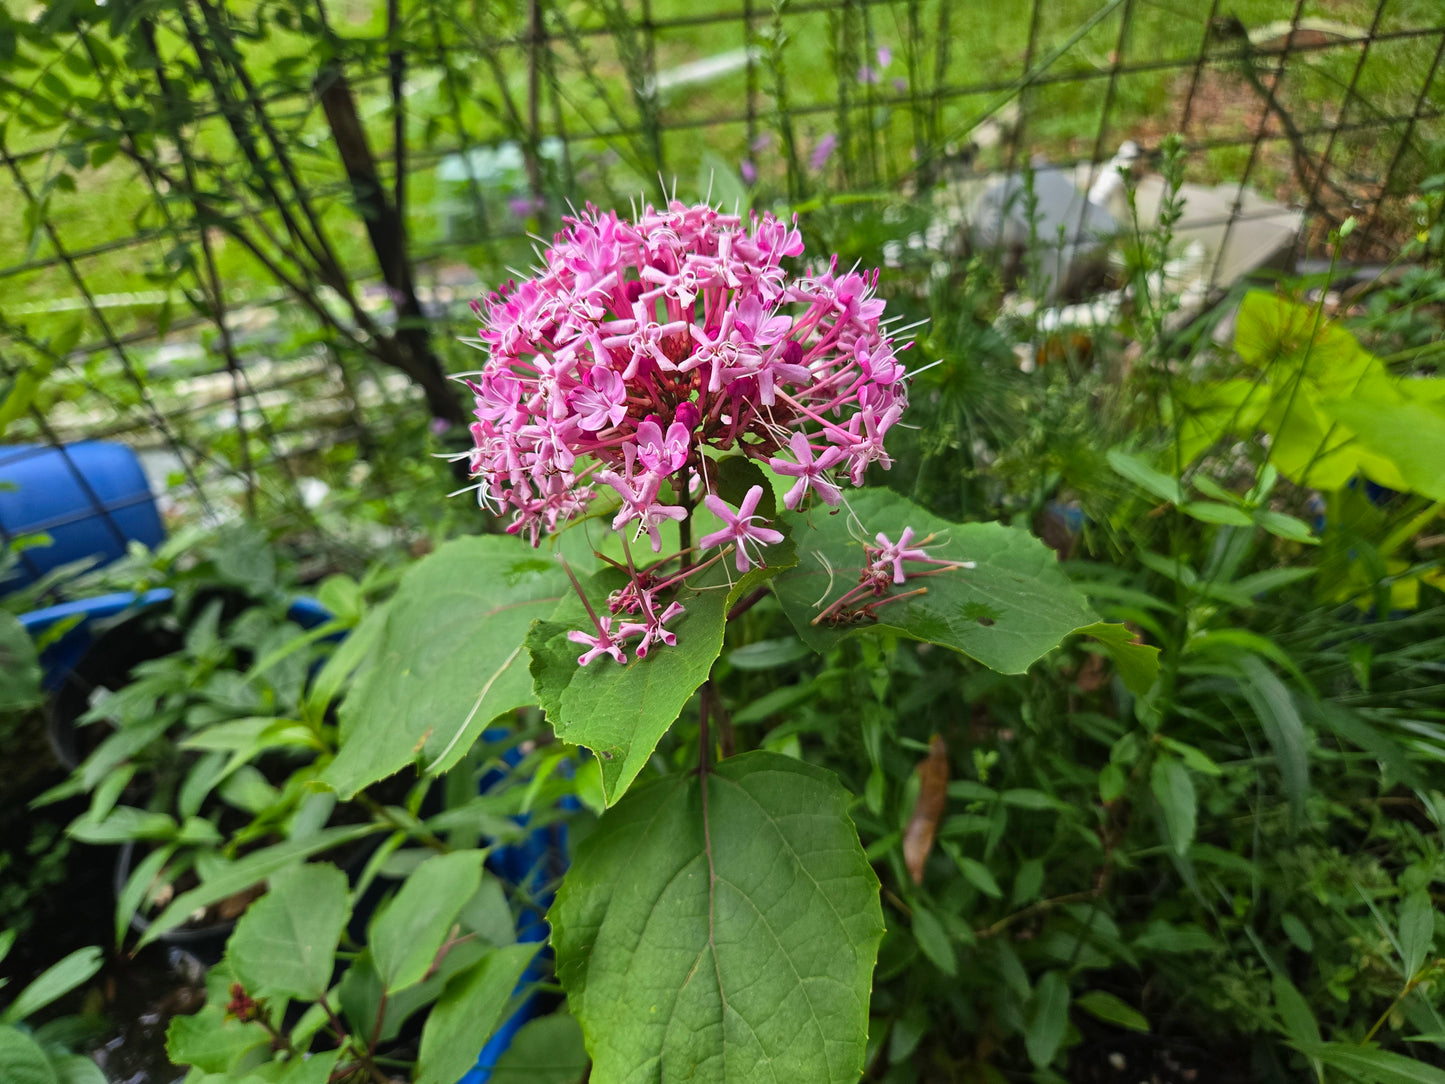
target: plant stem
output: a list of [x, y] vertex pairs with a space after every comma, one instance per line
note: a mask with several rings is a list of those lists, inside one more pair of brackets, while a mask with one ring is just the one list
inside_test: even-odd
[[1395, 1010], [1419, 983], [1424, 973], [1424, 968], [1420, 973], [1410, 979], [1402, 990], [1376, 1021], [1360, 1042], [1361, 1046], [1367, 1045], [1373, 1038]]
[[356, 800], [376, 818], [417, 839], [425, 845], [441, 853], [449, 853], [451, 848], [432, 832], [419, 823], [408, 824], [404, 822], [388, 809], [363, 793], [356, 796]]
[[744, 598], [738, 601], [727, 613], [726, 620], [731, 622], [744, 614], [759, 602], [768, 594], [769, 590], [768, 586], [760, 586]]
[[709, 767], [710, 743], [708, 709], [709, 705], [706, 684], [700, 694], [699, 703], [699, 763], [698, 770], [703, 786], [704, 818], [706, 818], [706, 784], [705, 777]]
[[704, 684], [702, 690], [702, 700], [705, 705], [710, 698], [718, 721], [720, 752], [720, 759], [735, 755], [735, 743], [734, 732], [730, 715], [723, 704], [720, 691], [713, 679], [709, 677]]

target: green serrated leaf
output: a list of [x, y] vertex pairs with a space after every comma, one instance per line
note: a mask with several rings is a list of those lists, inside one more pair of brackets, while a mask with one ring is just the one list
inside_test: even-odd
[[167, 1028], [166, 1051], [171, 1061], [180, 1066], [192, 1066], [207, 1073], [225, 1073], [251, 1052], [270, 1045], [270, 1035], [260, 1023], [254, 1021], [243, 1023], [227, 1015], [222, 1005], [208, 1004], [194, 1014], [173, 1016]]
[[345, 797], [419, 760], [428, 773], [442, 773], [459, 761], [486, 725], [501, 714], [535, 702], [522, 641], [532, 621], [550, 615], [568, 586], [558, 563], [514, 537], [464, 537], [447, 543], [407, 571], [387, 609], [380, 637], [367, 665], [341, 704], [342, 749], [320, 777]]
[[877, 885], [847, 814], [848, 795], [827, 771], [781, 756], [756, 751], [723, 761], [701, 779], [693, 773], [671, 775], [635, 790], [608, 812], [582, 844], [550, 914], [560, 977], [594, 1060], [592, 1079], [602, 1084], [634, 1077], [643, 1065], [654, 1079], [688, 1079], [699, 1083], [756, 1081], [759, 1073], [795, 1084], [855, 1081], [863, 1066], [869, 986], [883, 925]]
[[898, 593], [926, 586], [928, 593], [879, 607], [876, 622], [837, 627], [811, 624], [822, 608], [855, 586], [865, 557], [847, 513], [823, 516], [783, 515], [802, 554], [797, 567], [779, 574], [773, 588], [802, 639], [821, 653], [843, 637], [869, 629], [891, 629], [909, 637], [954, 649], [1002, 673], [1020, 673], [1068, 635], [1098, 622], [1083, 597], [1059, 569], [1056, 554], [1026, 532], [994, 523], [955, 524], [938, 518], [890, 491], [869, 489], [849, 496], [850, 505], [868, 539], [881, 532], [896, 540], [907, 525], [915, 530], [915, 545], [931, 534], [928, 552], [938, 559], [975, 562], [975, 568], [951, 570], [894, 588]]
[[455, 1084], [475, 1062], [483, 1046], [494, 1032], [523, 972], [540, 947], [540, 943], [529, 942], [494, 948], [476, 965], [453, 978], [429, 1015], [422, 1033], [416, 1078], [417, 1084]]
[[0, 712], [21, 711], [41, 702], [41, 675], [36, 648], [30, 636], [17, 618], [9, 612], [0, 611]]
[[337, 945], [350, 911], [347, 880], [344, 872], [329, 864], [316, 862], [285, 871], [270, 878], [269, 891], [248, 907], [228, 941], [227, 956], [238, 979], [252, 998], [285, 996], [307, 1001], [318, 1000], [329, 988]]
[[375, 922], [370, 933], [370, 948], [385, 990], [390, 994], [423, 981], [463, 907], [478, 892], [486, 853], [478, 849], [433, 856], [418, 866], [404, 882], [401, 889]]

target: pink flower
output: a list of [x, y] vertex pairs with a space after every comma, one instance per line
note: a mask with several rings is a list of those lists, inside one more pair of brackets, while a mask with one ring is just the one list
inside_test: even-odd
[[744, 183], [750, 186], [756, 184], [758, 177], [757, 168], [751, 159], [743, 159], [739, 164], [739, 172]]
[[625, 400], [625, 385], [621, 376], [612, 370], [598, 366], [589, 371], [582, 386], [569, 393], [568, 403], [577, 416], [578, 425], [584, 430], [594, 432], [619, 424], [626, 415]]
[[578, 664], [583, 667], [604, 654], [610, 655], [618, 664], [625, 665], [627, 658], [617, 640], [613, 639], [610, 632], [612, 617], [605, 616], [597, 619], [598, 635], [592, 636], [580, 630], [570, 630], [566, 636], [570, 642], [588, 645], [590, 649], [578, 658]]
[[885, 571], [888, 565], [892, 564], [893, 580], [894, 584], [903, 584], [906, 578], [902, 566], [903, 560], [931, 560], [923, 549], [908, 549], [915, 533], [911, 527], [904, 527], [897, 544], [892, 542], [881, 532], [875, 536], [881, 548], [871, 567], [875, 571]]
[[794, 433], [788, 442], [797, 463], [777, 458], [769, 459], [769, 466], [778, 473], [798, 478], [783, 500], [788, 510], [796, 510], [811, 487], [825, 503], [835, 506], [840, 502], [840, 491], [822, 473], [846, 458], [846, 452], [836, 447], [829, 447], [815, 460], [811, 444], [804, 433]]
[[699, 544], [704, 549], [732, 542], [736, 543], [735, 563], [738, 572], [745, 572], [753, 562], [762, 565], [763, 561], [747, 552], [747, 544], [772, 545], [782, 541], [783, 535], [778, 531], [766, 527], [754, 525], [754, 521], [767, 522], [754, 513], [764, 491], [760, 485], [755, 485], [748, 490], [736, 513], [716, 495], [708, 494], [704, 501], [706, 507], [726, 523], [723, 528], [702, 538]]
[[639, 461], [649, 470], [660, 475], [669, 475], [675, 472], [686, 462], [689, 450], [689, 432], [686, 426], [676, 421], [669, 427], [665, 436], [654, 415], [649, 415], [638, 427], [636, 435]]

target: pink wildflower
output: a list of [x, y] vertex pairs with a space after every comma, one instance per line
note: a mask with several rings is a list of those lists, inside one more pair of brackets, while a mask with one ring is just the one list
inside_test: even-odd
[[788, 444], [795, 458], [796, 463], [778, 458], [770, 459], [769, 465], [775, 472], [798, 478], [784, 498], [784, 505], [790, 510], [797, 509], [810, 488], [817, 492], [820, 498], [829, 505], [838, 505], [841, 496], [839, 490], [822, 473], [846, 457], [846, 453], [838, 447], [829, 447], [816, 459], [807, 436], [802, 433], [793, 433]]
[[724, 521], [725, 525], [722, 529], [705, 536], [699, 542], [703, 549], [732, 542], [736, 543], [735, 563], [738, 572], [746, 572], [752, 563], [762, 564], [760, 559], [747, 552], [747, 543], [770, 545], [783, 541], [781, 532], [765, 527], [754, 525], [754, 521], [767, 522], [755, 513], [763, 492], [761, 485], [753, 485], [745, 496], [736, 514], [718, 496], [708, 494], [704, 502], [707, 508]]
[[875, 536], [881, 548], [871, 566], [874, 571], [886, 571], [888, 565], [892, 564], [892, 576], [894, 584], [903, 584], [905, 580], [902, 561], [908, 560], [931, 561], [929, 555], [922, 549], [908, 547], [914, 536], [913, 528], [905, 526], [897, 543], [893, 543], [881, 532]]
[[[839, 499], [833, 471], [859, 485], [869, 464], [890, 465], [882, 440], [907, 405], [904, 369], [887, 329], [875, 271], [838, 271], [837, 257], [808, 271], [791, 265], [804, 251], [797, 224], [766, 213], [748, 218], [674, 201], [661, 208], [646, 205], [631, 222], [592, 207], [566, 219], [531, 279], [505, 284], [474, 308], [482, 322], [478, 341], [488, 356], [481, 372], [465, 382], [475, 396], [474, 446], [468, 458], [480, 503], [512, 517], [506, 529], [536, 543], [585, 511], [602, 486], [622, 500], [612, 528], [647, 535], [660, 553], [662, 524], [687, 517], [687, 498], [718, 453], [734, 452], [771, 463], [798, 479], [784, 504], [796, 510], [811, 491], [830, 504]], [[739, 515], [724, 515], [739, 569], [746, 568], [757, 545], [780, 537], [755, 516], [755, 499]], [[599, 627], [586, 658], [613, 652], [626, 637]], [[822, 168], [838, 142], [830, 133], [814, 147], [814, 168]], [[648, 619], [645, 646], [671, 643], [664, 628]], [[678, 495], [679, 504], [662, 504], [666, 490]]]
[[611, 617], [605, 616], [597, 619], [598, 635], [592, 636], [580, 630], [570, 630], [566, 636], [570, 642], [588, 645], [590, 649], [578, 658], [579, 665], [584, 666], [604, 654], [610, 655], [618, 664], [626, 665], [627, 659], [618, 641], [623, 637], [620, 631], [617, 641], [611, 635]]

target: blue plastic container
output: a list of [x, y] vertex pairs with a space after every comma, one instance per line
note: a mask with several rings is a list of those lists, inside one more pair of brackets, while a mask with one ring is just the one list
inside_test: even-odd
[[124, 554], [132, 539], [153, 548], [166, 536], [146, 478], [135, 452], [122, 445], [93, 441], [58, 446], [13, 445], [0, 448], [0, 540], [33, 533], [46, 533], [54, 540], [49, 547], [33, 547], [21, 553], [18, 577], [7, 584], [11, 588], [30, 583], [54, 567], [90, 557], [102, 565]]
[[[488, 860], [488, 866], [504, 883], [525, 888], [533, 902], [518, 918], [517, 937], [519, 942], [539, 942], [547, 939], [549, 928], [545, 916], [554, 896], [548, 888], [567, 868], [569, 856], [568, 835], [566, 826], [559, 824], [535, 830], [523, 840], [496, 849]], [[510, 1046], [520, 1028], [538, 1015], [541, 1007], [537, 993], [533, 993], [525, 999], [482, 1048], [475, 1066], [464, 1075], [458, 1084], [489, 1084], [498, 1061]], [[549, 976], [551, 966], [546, 953], [539, 953], [520, 977], [516, 991], [517, 995]], [[480, 782], [480, 790], [484, 793], [503, 778], [501, 771], [485, 775]], [[508, 732], [501, 729], [489, 729], [483, 733], [483, 740], [496, 741], [504, 739]], [[502, 757], [510, 766], [518, 763], [524, 754], [514, 747]], [[576, 798], [562, 798], [562, 808], [574, 810], [581, 807]], [[573, 769], [565, 763], [558, 771], [569, 774]], [[515, 819], [525, 827], [529, 818], [522, 816]]]
[[[72, 627], [41, 653], [42, 685], [48, 691], [56, 691], [90, 648], [94, 638], [92, 623], [115, 617], [129, 610], [137, 613], [172, 600], [174, 592], [166, 587], [142, 593], [121, 592], [64, 603], [20, 615], [20, 623], [35, 639], [48, 629], [63, 622], [72, 623]], [[308, 631], [331, 619], [331, 614], [314, 599], [300, 595], [290, 603], [287, 613], [289, 619]], [[341, 639], [339, 634], [327, 639]]]

